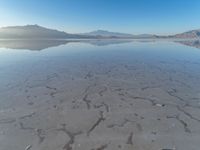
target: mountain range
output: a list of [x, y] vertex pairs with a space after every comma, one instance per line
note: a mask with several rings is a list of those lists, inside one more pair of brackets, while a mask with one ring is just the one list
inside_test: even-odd
[[200, 29], [198, 30], [194, 30], [182, 33], [183, 34], [176, 34], [175, 37], [178, 38], [200, 38]]
[[100, 30], [94, 31], [87, 33], [73, 34], [60, 31], [54, 29], [50, 29], [36, 25], [28, 25], [24, 26], [16, 26], [4, 27], [0, 28], [0, 39], [151, 39], [170, 38], [196, 38], [200, 38], [200, 30], [194, 30], [178, 34], [165, 36], [146, 34], [135, 35], [123, 33], [104, 31], [106, 30]]

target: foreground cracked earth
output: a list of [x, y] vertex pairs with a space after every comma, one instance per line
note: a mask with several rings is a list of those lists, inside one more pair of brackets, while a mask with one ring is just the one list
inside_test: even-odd
[[[174, 60], [166, 61], [154, 60], [146, 61], [140, 60], [131, 61], [121, 58], [113, 60], [97, 58], [91, 60], [87, 59], [81, 62], [75, 59], [50, 61], [43, 60], [20, 66], [16, 69], [17, 65], [13, 65], [6, 69], [1, 69], [0, 102], [0, 149], [3, 150], [134, 150], [199, 150], [200, 132], [200, 62], [193, 62]], [[191, 69], [192, 65], [196, 69]], [[4, 74], [10, 74], [5, 77]]]

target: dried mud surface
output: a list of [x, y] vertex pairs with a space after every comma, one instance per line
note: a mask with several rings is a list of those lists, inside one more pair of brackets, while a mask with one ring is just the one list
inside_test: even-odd
[[177, 59], [164, 60], [156, 59], [145, 59], [131, 55], [124, 57], [113, 52], [107, 56], [99, 54], [95, 54], [86, 56], [69, 58], [52, 58], [48, 57], [25, 64], [13, 64], [8, 67], [1, 67], [0, 74], [0, 148], [2, 150], [198, 150], [200, 137], [200, 61]]

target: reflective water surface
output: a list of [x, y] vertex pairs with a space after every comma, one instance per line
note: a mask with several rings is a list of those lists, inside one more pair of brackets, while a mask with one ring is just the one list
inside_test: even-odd
[[78, 40], [74, 41], [36, 41], [32, 42], [28, 41], [0, 41], [0, 50], [0, 149], [5, 150], [134, 150], [199, 150], [200, 128], [200, 50], [194, 47], [186, 46], [181, 43], [166, 41], [162, 40], [158, 41], [115, 41], [89, 40], [81, 41]]

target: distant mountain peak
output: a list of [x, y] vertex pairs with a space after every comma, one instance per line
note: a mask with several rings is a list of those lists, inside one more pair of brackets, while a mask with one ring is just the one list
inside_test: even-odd
[[106, 30], [104, 30], [98, 29], [100, 30], [96, 30], [88, 33], [84, 33], [85, 35], [96, 36], [111, 37], [130, 37], [134, 36], [130, 34], [115, 32], [111, 32]]
[[2, 30], [6, 31], [7, 29], [8, 33], [10, 30], [10, 33], [12, 29], [14, 31], [19, 30], [17, 31], [22, 30], [27, 31], [25, 30], [29, 31], [33, 30], [37, 30], [42, 29], [40, 30], [44, 29], [48, 29], [47, 28], [40, 26], [36, 24], [35, 25], [31, 25], [17, 26], [9, 26], [0, 28], [0, 31], [4, 31]]
[[111, 33], [109, 31], [105, 30], [104, 30], [98, 29], [100, 30], [95, 30], [89, 33]]
[[36, 24], [34, 25], [16, 26], [12, 26], [0, 28], [0, 38], [11, 39], [45, 39], [62, 38], [68, 38], [69, 36], [70, 35], [64, 32], [52, 29], [50, 29], [40, 26]]
[[200, 38], [200, 29], [196, 29], [198, 30], [193, 30], [185, 32], [180, 34], [176, 34], [175, 37], [178, 38]]
[[32, 25], [30, 24], [23, 26], [26, 27], [38, 27], [45, 28], [37, 24]]

